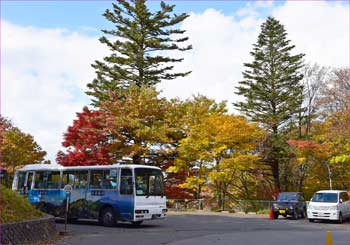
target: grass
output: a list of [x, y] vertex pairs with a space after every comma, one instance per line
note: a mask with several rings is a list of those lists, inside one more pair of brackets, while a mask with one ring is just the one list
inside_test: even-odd
[[44, 216], [44, 213], [36, 209], [30, 204], [26, 198], [22, 196], [18, 196], [16, 193], [9, 189], [4, 187], [5, 186], [0, 185], [0, 223], [8, 223], [29, 220], [42, 217]]
[[255, 213], [260, 214], [269, 214], [270, 210], [269, 209], [265, 209], [263, 210], [259, 210]]

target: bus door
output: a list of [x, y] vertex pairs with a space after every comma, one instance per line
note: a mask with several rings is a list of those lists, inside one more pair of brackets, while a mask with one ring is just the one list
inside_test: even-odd
[[117, 203], [117, 198], [118, 194], [117, 191], [117, 183], [118, 169], [108, 169], [100, 170], [96, 169], [94, 170], [90, 170], [90, 182], [89, 187], [87, 191], [86, 198], [86, 209], [90, 218], [94, 218], [94, 219], [98, 218], [101, 207], [106, 204], [113, 206]]
[[15, 174], [12, 185], [12, 190], [18, 192], [18, 194], [23, 195], [25, 192], [26, 181], [27, 173], [23, 171], [17, 171]]
[[24, 194], [27, 195], [28, 195], [29, 191], [32, 189], [32, 185], [34, 173], [33, 171], [28, 171], [30, 172], [27, 172], [24, 184]]
[[120, 172], [120, 179], [119, 192], [120, 194], [118, 203], [120, 215], [121, 215], [123, 219], [130, 221], [134, 220], [133, 219], [134, 213], [134, 184], [132, 170], [127, 168], [122, 168]]

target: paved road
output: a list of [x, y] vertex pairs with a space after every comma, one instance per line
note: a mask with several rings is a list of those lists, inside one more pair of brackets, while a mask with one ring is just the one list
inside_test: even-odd
[[[94, 221], [78, 221], [73, 224], [69, 224], [68, 227], [72, 234], [61, 239], [57, 244], [326, 244], [326, 233], [328, 230], [332, 232], [333, 244], [350, 244], [350, 223], [338, 224], [326, 222], [318, 223], [310, 223], [306, 220], [294, 220], [288, 219], [268, 220], [266, 216], [249, 215], [199, 214], [195, 214], [170, 214], [166, 220], [159, 220], [146, 222], [139, 227], [134, 227], [128, 224], [119, 224], [115, 227], [104, 227], [99, 225]], [[62, 231], [64, 228], [62, 221], [58, 221], [58, 226]]]

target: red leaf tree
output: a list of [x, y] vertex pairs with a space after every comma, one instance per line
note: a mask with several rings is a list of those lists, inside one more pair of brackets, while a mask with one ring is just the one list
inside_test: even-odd
[[66, 166], [100, 165], [106, 165], [110, 164], [114, 161], [112, 154], [110, 154], [110, 144], [107, 135], [104, 130], [104, 119], [103, 114], [99, 111], [94, 111], [90, 110], [85, 106], [82, 113], [77, 113], [77, 119], [73, 121], [73, 125], [69, 127], [67, 131], [64, 135], [64, 140], [62, 145], [67, 148], [66, 152], [59, 151], [56, 159], [59, 164]]

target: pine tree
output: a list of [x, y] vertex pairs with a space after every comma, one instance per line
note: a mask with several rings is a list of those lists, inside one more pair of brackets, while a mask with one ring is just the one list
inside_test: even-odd
[[[300, 111], [303, 95], [302, 96], [303, 87], [301, 83], [303, 76], [301, 72], [303, 54], [292, 55], [291, 52], [295, 46], [290, 44], [290, 40], [287, 39], [287, 34], [282, 24], [271, 16], [261, 25], [261, 33], [259, 34], [257, 43], [253, 45], [253, 51], [250, 53], [253, 57], [253, 62], [243, 64], [247, 68], [243, 73], [244, 80], [240, 82], [237, 94], [245, 97], [246, 101], [233, 104], [253, 121], [261, 123], [264, 127], [272, 133], [271, 139], [280, 138], [280, 136], [289, 126], [297, 116]], [[278, 152], [270, 152], [280, 148], [276, 144], [282, 143], [278, 140], [269, 141], [270, 149], [268, 164], [271, 166], [276, 188], [280, 189], [279, 178], [279, 163], [284, 157], [278, 156]]]
[[160, 5], [161, 9], [153, 13], [146, 7], [146, 0], [134, 0], [130, 1], [118, 0], [117, 4], [113, 4], [113, 10], [106, 9], [104, 15], [106, 19], [115, 25], [116, 29], [110, 30], [102, 30], [103, 33], [110, 37], [102, 36], [99, 41], [108, 46], [113, 53], [109, 56], [105, 57], [103, 61], [96, 61], [92, 66], [95, 68], [97, 76], [88, 86], [89, 90], [87, 94], [97, 98], [92, 101], [96, 106], [100, 102], [109, 99], [109, 91], [122, 91], [131, 85], [144, 86], [152, 86], [158, 83], [162, 80], [169, 80], [188, 75], [191, 72], [172, 72], [175, 62], [181, 62], [184, 58], [172, 58], [164, 54], [165, 51], [184, 51], [189, 50], [193, 47], [189, 45], [181, 47], [180, 44], [188, 40], [188, 37], [183, 37], [184, 31], [175, 27], [189, 16], [186, 12], [179, 15], [172, 14], [175, 5], [168, 5], [163, 2]]

